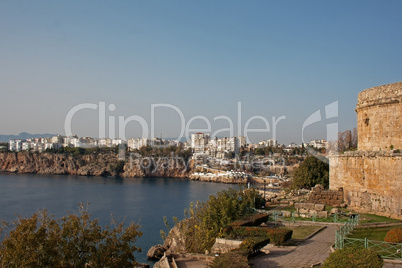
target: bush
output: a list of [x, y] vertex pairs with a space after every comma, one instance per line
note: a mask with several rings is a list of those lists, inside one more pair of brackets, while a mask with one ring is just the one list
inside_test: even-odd
[[350, 247], [348, 248], [337, 250], [328, 257], [323, 266], [325, 268], [337, 268], [341, 267], [346, 268], [379, 268], [383, 267], [383, 261], [379, 255], [375, 252], [370, 249]]
[[387, 233], [384, 240], [385, 242], [396, 243], [402, 243], [402, 228], [394, 228], [387, 232]]
[[243, 217], [251, 212], [254, 204], [254, 200], [260, 196], [259, 192], [253, 189], [249, 189], [242, 191], [231, 189], [223, 191], [219, 192], [215, 195], [217, 196], [211, 195], [208, 201], [204, 203], [197, 203], [195, 206], [192, 202], [189, 208], [185, 213], [186, 218], [189, 216], [192, 220], [188, 221], [183, 231], [183, 227], [181, 231], [183, 233], [187, 252], [196, 252], [201, 253], [211, 249], [211, 248], [215, 242], [215, 237], [222, 236], [224, 228], [228, 227], [230, 223]]
[[267, 222], [269, 216], [265, 214], [253, 214], [255, 215], [250, 215], [241, 219], [242, 220], [235, 221], [230, 224], [230, 226], [258, 226], [265, 222]]
[[271, 242], [275, 244], [276, 245], [281, 245], [288, 240], [291, 239], [293, 232], [292, 230], [281, 229], [275, 228], [276, 229], [271, 229], [269, 232], [269, 236], [271, 240]]
[[246, 227], [230, 226], [224, 230], [225, 237], [232, 239], [242, 239], [248, 237], [266, 237], [270, 239], [270, 241], [276, 245], [280, 245], [287, 241], [287, 240], [291, 239], [293, 232], [292, 230], [283, 229], [279, 228], [259, 227]]
[[223, 254], [215, 258], [213, 262], [208, 266], [211, 268], [223, 268], [227, 267], [236, 268], [250, 268], [247, 257], [242, 250], [234, 250], [224, 254]]
[[242, 243], [240, 247], [247, 255], [250, 255], [254, 253], [259, 250], [270, 242], [270, 239], [264, 236], [259, 236], [261, 237], [256, 236], [254, 237], [249, 237], [245, 239]]
[[133, 223], [126, 228], [123, 227], [123, 223], [114, 223], [114, 228], [107, 226], [103, 228], [99, 225], [98, 220], [91, 220], [88, 212], [81, 205], [80, 210], [80, 214], [71, 214], [60, 219], [55, 219], [45, 210], [36, 213], [29, 218], [20, 218], [13, 224], [17, 225], [5, 236], [0, 245], [0, 267], [132, 267], [136, 263], [134, 255], [134, 251], [142, 251], [133, 244], [138, 237], [142, 235], [138, 230], [139, 226]]

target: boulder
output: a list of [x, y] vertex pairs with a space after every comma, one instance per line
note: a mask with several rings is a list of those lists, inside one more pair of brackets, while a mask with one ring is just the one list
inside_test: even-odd
[[147, 257], [151, 259], [160, 259], [164, 254], [166, 250], [166, 248], [161, 245], [155, 245], [157, 246], [153, 246], [148, 250]]
[[168, 235], [164, 242], [164, 248], [171, 250], [171, 252], [176, 253], [187, 253], [186, 248], [187, 250], [188, 243], [191, 241], [186, 241], [186, 237], [185, 234], [189, 232], [189, 230], [188, 226], [191, 226], [190, 220], [191, 221], [195, 220], [193, 218], [189, 218], [181, 221], [177, 224], [170, 230]]
[[307, 209], [302, 208], [298, 210], [298, 213], [301, 214], [308, 214], [309, 212], [309, 210]]
[[280, 211], [283, 213], [283, 217], [291, 217], [291, 212], [289, 211]]
[[339, 213], [339, 209], [337, 208], [333, 208], [330, 210], [330, 214], [335, 214]]
[[318, 184], [312, 188], [312, 191], [315, 192], [320, 192], [325, 189], [324, 188], [322, 185]]
[[323, 204], [315, 204], [314, 210], [319, 211], [324, 211], [325, 209], [325, 205]]
[[328, 211], [320, 211], [318, 212], [317, 213], [317, 217], [320, 218], [327, 218], [328, 216]]

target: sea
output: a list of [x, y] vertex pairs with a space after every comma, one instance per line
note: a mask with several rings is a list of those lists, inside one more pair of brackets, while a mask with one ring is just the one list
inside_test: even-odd
[[218, 183], [192, 181], [185, 178], [133, 178], [56, 175], [12, 174], [2, 173], [0, 177], [0, 221], [14, 222], [19, 216], [28, 217], [39, 210], [46, 209], [58, 219], [65, 215], [78, 212], [80, 203], [88, 205], [88, 209], [93, 219], [97, 218], [102, 226], [110, 224], [112, 216], [119, 222], [123, 221], [128, 224], [134, 222], [140, 225], [143, 235], [137, 240], [136, 245], [142, 248], [142, 252], [134, 254], [139, 262], [153, 264], [152, 261], [147, 260], [146, 253], [151, 246], [164, 243], [160, 235], [160, 230], [168, 231], [163, 221], [163, 217], [167, 216], [170, 227], [174, 225], [172, 217], [177, 217], [180, 221], [184, 216], [184, 209], [189, 207], [190, 202], [205, 202], [212, 195], [229, 188], [236, 188], [238, 186]]

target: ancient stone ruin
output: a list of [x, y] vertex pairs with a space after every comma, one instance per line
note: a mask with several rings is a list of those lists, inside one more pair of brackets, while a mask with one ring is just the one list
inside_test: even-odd
[[308, 197], [308, 202], [313, 203], [324, 204], [329, 205], [333, 207], [341, 207], [341, 206], [344, 202], [344, 197], [343, 188], [339, 188], [335, 190], [326, 190], [320, 185], [315, 185], [317, 186], [313, 187]]
[[401, 121], [402, 111], [402, 82], [400, 82], [367, 89], [359, 93], [356, 110], [357, 114], [358, 138], [358, 150], [330, 156], [330, 189], [336, 190], [342, 187], [344, 192], [344, 198], [349, 207], [362, 212], [369, 212], [385, 216], [402, 219], [402, 196], [401, 192], [402, 186], [402, 125]]

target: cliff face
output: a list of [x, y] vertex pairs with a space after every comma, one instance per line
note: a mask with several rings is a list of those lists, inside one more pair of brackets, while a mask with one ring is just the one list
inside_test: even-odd
[[5, 153], [0, 153], [0, 171], [8, 172], [23, 173], [52, 174], [67, 174], [89, 176], [100, 176], [117, 175], [116, 167], [117, 157], [112, 155], [83, 155], [78, 157], [66, 156], [61, 154], [43, 153], [35, 154], [37, 153], [17, 152], [19, 153], [11, 152], [7, 152]]
[[51, 153], [6, 152], [0, 152], [0, 172], [24, 173], [41, 174], [53, 174], [91, 176], [119, 176], [127, 178], [157, 177], [180, 178], [188, 178], [192, 180], [211, 182], [228, 183], [247, 183], [247, 178], [243, 178], [215, 176], [202, 176], [193, 172], [195, 169], [195, 164], [193, 160], [186, 162], [182, 159], [171, 158], [163, 157], [159, 158], [149, 157], [143, 157], [136, 159], [129, 158], [125, 161], [119, 161], [117, 155], [112, 154], [81, 155], [77, 156]]
[[70, 155], [68, 156], [61, 154], [46, 153], [10, 152], [0, 153], [0, 171], [18, 173], [51, 174], [65, 174], [89, 176], [115, 176], [117, 175], [128, 178], [141, 177], [188, 177], [191, 170], [190, 166], [171, 159], [154, 161], [150, 158], [142, 161], [136, 160], [129, 160], [125, 162], [120, 162], [115, 154], [82, 155], [75, 157]]
[[134, 177], [162, 177], [183, 178], [187, 178], [191, 174], [193, 166], [193, 162], [186, 163], [173, 158], [158, 158], [147, 157], [140, 159], [131, 159], [127, 160], [124, 166], [121, 176], [129, 178]]

